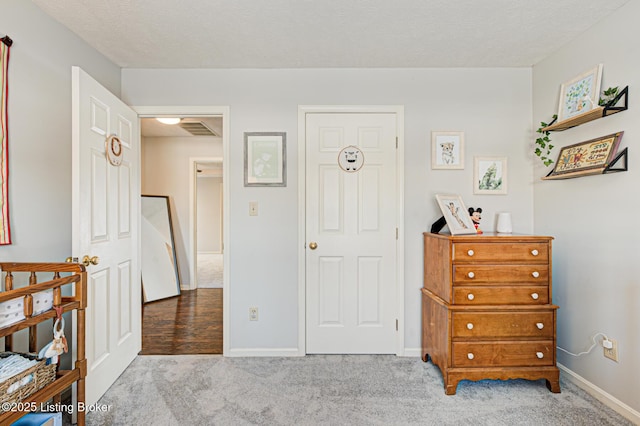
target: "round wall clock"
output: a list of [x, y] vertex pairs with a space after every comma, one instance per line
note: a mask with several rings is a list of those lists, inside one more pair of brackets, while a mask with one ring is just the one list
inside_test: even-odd
[[364, 164], [364, 155], [358, 147], [354, 146], [347, 146], [341, 150], [338, 156], [338, 163], [341, 169], [345, 171], [351, 173], [356, 172], [362, 168]]
[[110, 135], [106, 140], [105, 145], [106, 155], [108, 160], [112, 165], [117, 166], [121, 165], [122, 161], [123, 153], [122, 144], [119, 138], [115, 135]]

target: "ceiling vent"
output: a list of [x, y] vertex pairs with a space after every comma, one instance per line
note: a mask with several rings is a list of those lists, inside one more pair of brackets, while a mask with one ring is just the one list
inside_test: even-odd
[[195, 136], [212, 136], [219, 137], [219, 135], [207, 126], [201, 121], [188, 121], [182, 120], [179, 124], [180, 127], [187, 131], [191, 134]]

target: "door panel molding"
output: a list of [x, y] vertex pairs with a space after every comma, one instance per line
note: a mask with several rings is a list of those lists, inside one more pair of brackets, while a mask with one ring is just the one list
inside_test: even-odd
[[401, 356], [405, 355], [404, 344], [404, 292], [404, 160], [404, 106], [399, 105], [383, 106], [358, 105], [338, 106], [324, 105], [312, 106], [298, 106], [298, 231], [299, 238], [298, 265], [298, 341], [297, 356], [306, 356], [306, 243], [306, 154], [306, 120], [307, 114], [320, 113], [392, 113], [396, 115], [397, 148], [396, 183], [397, 205], [395, 206], [398, 235], [396, 243], [397, 262], [396, 267], [396, 313], [398, 317], [398, 330], [396, 340], [396, 355]]

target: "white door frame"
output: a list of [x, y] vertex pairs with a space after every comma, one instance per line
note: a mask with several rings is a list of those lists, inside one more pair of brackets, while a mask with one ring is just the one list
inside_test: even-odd
[[[229, 136], [230, 131], [229, 124], [229, 117], [230, 111], [229, 106], [132, 106], [140, 118], [164, 116], [196, 117], [209, 116], [221, 116], [223, 123], [223, 133], [222, 137], [223, 147], [223, 224], [224, 230], [223, 241], [224, 247], [229, 247], [229, 220], [230, 216], [229, 189]], [[230, 277], [228, 250], [224, 258], [223, 309], [223, 357], [229, 353], [230, 311]], [[193, 233], [190, 233], [188, 245], [191, 258], [195, 254], [194, 250], [195, 244]], [[193, 200], [190, 195], [190, 211], [193, 211]], [[191, 289], [193, 281], [193, 274], [189, 285]], [[190, 221], [193, 222], [193, 214], [190, 214]], [[191, 270], [190, 275], [195, 271]]]
[[[221, 163], [223, 166], [223, 177], [224, 175], [224, 157], [189, 157], [189, 168], [188, 172], [190, 177], [189, 182], [189, 206], [190, 228], [189, 233], [191, 240], [191, 246], [190, 250], [191, 254], [189, 259], [190, 275], [190, 281], [189, 290], [195, 290], [197, 287], [197, 253], [198, 255], [197, 245], [197, 163]], [[225, 226], [223, 222], [222, 226], [223, 246], [224, 247]], [[223, 209], [225, 204], [224, 193], [224, 188], [222, 197]], [[224, 176], [223, 178], [223, 189], [224, 187]], [[223, 134], [224, 136], [224, 127]], [[224, 264], [223, 269], [224, 272]]]
[[404, 317], [405, 313], [404, 298], [404, 155], [404, 106], [326, 106], [298, 106], [298, 220], [299, 226], [298, 233], [299, 237], [298, 244], [298, 283], [298, 356], [306, 356], [306, 194], [306, 114], [313, 113], [395, 113], [397, 118], [397, 135], [398, 139], [397, 156], [397, 165], [396, 191], [397, 195], [396, 216], [398, 231], [398, 236], [396, 244], [397, 261], [396, 276], [396, 313], [398, 320], [398, 330], [396, 342], [396, 356], [404, 356]]

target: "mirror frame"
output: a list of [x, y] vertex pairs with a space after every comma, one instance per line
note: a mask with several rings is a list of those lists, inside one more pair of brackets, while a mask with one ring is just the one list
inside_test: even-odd
[[[179, 271], [179, 266], [177, 261], [175, 241], [172, 217], [171, 212], [169, 196], [161, 195], [149, 195], [143, 194], [141, 197], [141, 219], [143, 219], [143, 206], [145, 198], [152, 199], [164, 199], [166, 206], [166, 219], [168, 223], [173, 267], [176, 285], [176, 292], [149, 300], [146, 296], [144, 281], [142, 279], [143, 302], [146, 303], [165, 298], [177, 296], [181, 294], [181, 283]], [[141, 250], [144, 250], [144, 237], [141, 230]], [[144, 273], [144, 266], [142, 262], [142, 251], [141, 253], [141, 280]]]

